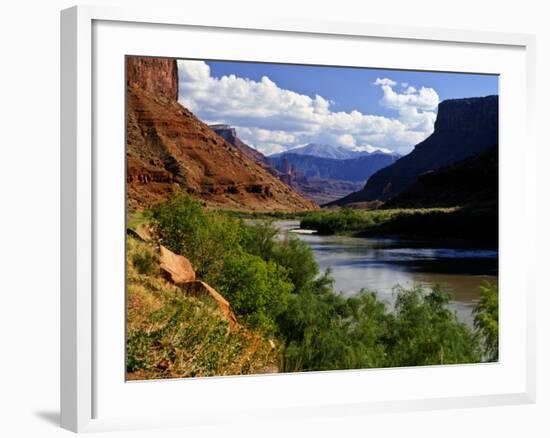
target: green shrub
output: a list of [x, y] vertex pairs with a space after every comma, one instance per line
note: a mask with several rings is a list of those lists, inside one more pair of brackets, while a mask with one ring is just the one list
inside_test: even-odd
[[474, 325], [483, 338], [485, 350], [484, 359], [491, 362], [498, 361], [499, 338], [498, 293], [498, 289], [497, 285], [486, 282], [481, 288], [481, 295], [480, 300], [474, 309]]
[[354, 297], [346, 298], [335, 294], [329, 289], [314, 286], [303, 293], [292, 297], [287, 312], [279, 318], [279, 327], [286, 340], [282, 368], [286, 371], [350, 369], [356, 368], [389, 367], [466, 363], [475, 363], [481, 361], [481, 350], [478, 336], [466, 325], [458, 321], [455, 316], [448, 308], [448, 295], [437, 287], [428, 293], [421, 288], [398, 289], [395, 309], [391, 309], [372, 292], [362, 291]]
[[154, 208], [153, 213], [157, 230], [163, 244], [173, 251], [189, 258], [199, 278], [207, 280], [216, 276], [222, 268], [226, 257], [232, 253], [239, 250], [241, 238], [242, 224], [240, 220], [218, 213], [205, 210], [200, 203], [183, 194], [178, 194], [169, 201], [158, 205]]
[[286, 310], [293, 285], [288, 279], [287, 271], [282, 267], [271, 261], [266, 261], [259, 257], [242, 252], [227, 259], [216, 283], [220, 291], [231, 304], [234, 311], [243, 318], [250, 327], [258, 328], [269, 334], [277, 333], [275, 319]]
[[389, 366], [411, 366], [441, 364], [473, 363], [481, 361], [481, 351], [479, 338], [475, 332], [465, 324], [458, 321], [457, 317], [448, 307], [450, 295], [438, 287], [434, 287], [429, 293], [418, 287], [408, 290], [398, 287], [394, 315], [391, 319], [388, 334], [384, 341], [388, 348]]
[[288, 270], [289, 277], [293, 284], [295, 293], [299, 293], [311, 282], [319, 275], [319, 267], [312, 251], [308, 244], [294, 236], [290, 236], [274, 245], [271, 258], [276, 263], [284, 267]]
[[347, 369], [383, 366], [385, 357], [384, 346], [379, 342], [386, 330], [386, 321], [387, 317], [385, 304], [377, 299], [374, 293], [363, 291], [354, 297], [346, 298], [333, 292], [333, 282], [328, 272], [311, 283], [299, 294], [292, 296], [288, 309], [279, 319], [279, 328], [286, 344], [281, 367], [286, 371]]
[[[397, 288], [395, 308], [380, 300], [374, 292], [362, 291], [355, 296], [347, 298], [334, 292], [333, 281], [328, 271], [321, 275], [312, 251], [306, 243], [295, 237], [279, 239], [277, 230], [265, 216], [249, 225], [236, 215], [205, 210], [198, 202], [180, 194], [169, 201], [156, 207], [153, 212], [156, 229], [162, 242], [172, 250], [189, 258], [196, 270], [198, 278], [206, 281], [215, 288], [228, 300], [241, 323], [266, 335], [279, 337], [282, 347], [280, 371], [322, 370], [466, 363], [478, 362], [485, 356], [493, 358], [498, 350], [498, 309], [492, 289], [484, 292], [476, 316], [476, 331], [458, 321], [455, 314], [449, 310], [449, 295], [437, 287], [429, 292], [417, 287], [410, 290]], [[314, 212], [303, 217], [302, 227], [311, 227], [327, 233], [336, 232], [356, 233], [389, 223], [393, 218], [411, 214], [423, 215], [429, 211], [376, 210], [368, 212], [344, 209], [333, 212]], [[148, 368], [141, 357], [146, 344], [153, 348], [167, 336], [194, 336], [201, 331], [184, 333], [166, 331], [137, 334], [129, 340], [132, 354], [128, 358], [129, 368]], [[213, 372], [208, 363], [221, 363], [213, 356], [217, 350], [209, 350], [212, 356], [200, 358], [202, 374]], [[178, 313], [177, 318], [190, 318], [189, 314]], [[213, 328], [207, 338], [217, 333]]]
[[267, 261], [271, 261], [287, 269], [290, 280], [294, 286], [294, 292], [299, 293], [307, 284], [315, 279], [319, 273], [319, 268], [312, 251], [308, 244], [294, 236], [287, 236], [281, 240], [276, 239], [279, 231], [273, 224], [272, 220], [259, 220], [251, 224], [244, 225], [243, 236], [243, 248], [249, 253], [258, 256]]
[[321, 234], [349, 233], [355, 231], [362, 222], [362, 220], [365, 216], [350, 208], [344, 208], [340, 210], [328, 212], [314, 212], [307, 215], [301, 220], [301, 227], [307, 229], [315, 229]]
[[273, 225], [273, 221], [268, 219], [260, 219], [249, 224], [243, 226], [242, 244], [244, 249], [249, 253], [263, 258], [265, 260], [272, 258], [274, 249], [277, 244], [275, 240], [279, 230]]

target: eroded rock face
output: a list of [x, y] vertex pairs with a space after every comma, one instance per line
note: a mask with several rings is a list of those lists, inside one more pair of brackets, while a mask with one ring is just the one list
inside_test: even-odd
[[224, 315], [229, 321], [232, 328], [237, 322], [236, 317], [231, 308], [229, 303], [220, 293], [203, 281], [197, 281], [195, 272], [190, 261], [186, 257], [176, 254], [160, 244], [160, 268], [167, 280], [175, 284], [185, 293], [191, 296], [198, 297], [210, 297], [216, 304]]
[[433, 134], [417, 145], [411, 153], [402, 157], [393, 164], [380, 170], [371, 176], [363, 189], [331, 204], [342, 205], [359, 202], [378, 200], [388, 201], [413, 185], [419, 176], [430, 171], [434, 171], [480, 154], [498, 145], [498, 95], [477, 98], [455, 99], [444, 101], [439, 104], [438, 113]]
[[127, 176], [127, 206], [130, 211], [143, 209], [167, 199], [173, 192], [174, 184], [193, 197], [201, 200], [205, 205], [223, 209], [267, 211], [295, 211], [317, 209], [316, 204], [308, 200], [276, 178], [265, 166], [236, 146], [224, 139], [177, 102], [177, 68], [175, 60], [136, 58], [128, 58], [127, 112], [126, 117], [127, 137], [126, 154]]
[[228, 301], [217, 291], [206, 283], [201, 281], [192, 281], [180, 285], [180, 288], [186, 293], [192, 296], [198, 297], [202, 297], [206, 296], [212, 298], [229, 321], [232, 326], [237, 322], [236, 318], [232, 310]]
[[178, 76], [177, 63], [173, 59], [163, 58], [141, 57], [128, 57], [126, 61], [126, 69], [127, 85], [139, 88], [148, 92], [156, 96], [161, 96], [173, 101], [177, 101], [178, 97]]
[[265, 165], [269, 165], [269, 160], [262, 153], [255, 149], [249, 146], [240, 139], [237, 135], [236, 129], [228, 125], [218, 124], [214, 125], [208, 125], [213, 131], [224, 139], [229, 143], [237, 148], [246, 155], [256, 161]]
[[176, 254], [161, 245], [160, 248], [160, 269], [168, 278], [172, 282], [177, 285], [188, 282], [195, 282], [196, 276], [191, 263], [186, 257]]

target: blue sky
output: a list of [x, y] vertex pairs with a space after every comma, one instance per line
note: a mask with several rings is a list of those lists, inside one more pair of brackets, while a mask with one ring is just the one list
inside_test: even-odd
[[357, 68], [307, 66], [283, 64], [266, 64], [256, 63], [208, 61], [213, 76], [218, 77], [232, 74], [258, 81], [263, 76], [267, 76], [281, 87], [314, 97], [318, 94], [334, 101], [334, 109], [338, 111], [347, 111], [358, 110], [362, 112], [391, 116], [393, 112], [379, 104], [380, 94], [376, 88], [368, 85], [373, 83], [377, 78], [390, 78], [395, 81], [417, 87], [424, 86], [434, 88], [442, 100], [466, 97], [477, 97], [498, 94], [498, 81], [496, 76], [492, 75], [466, 74], [431, 72]]
[[208, 123], [227, 123], [236, 127], [239, 137], [252, 146], [267, 154], [296, 147], [312, 142], [327, 143], [354, 149], [377, 148], [406, 153], [432, 132], [439, 102], [446, 99], [484, 96], [498, 93], [498, 76], [485, 75], [358, 68], [210, 61], [180, 61], [178, 63], [180, 82], [180, 102]]

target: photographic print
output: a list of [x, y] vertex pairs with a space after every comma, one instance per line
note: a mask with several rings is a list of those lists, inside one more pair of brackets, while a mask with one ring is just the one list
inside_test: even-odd
[[498, 361], [498, 207], [499, 79], [497, 75], [388, 69], [126, 56], [126, 379], [137, 380], [482, 363]]

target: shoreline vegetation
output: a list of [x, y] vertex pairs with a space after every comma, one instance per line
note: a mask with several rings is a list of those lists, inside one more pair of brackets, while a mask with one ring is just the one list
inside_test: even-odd
[[472, 206], [436, 208], [400, 208], [365, 210], [346, 208], [335, 210], [308, 212], [300, 215], [300, 228], [314, 230], [323, 235], [340, 234], [358, 237], [402, 237], [413, 240], [430, 239], [446, 241], [460, 245], [464, 244], [476, 247], [485, 247], [496, 248], [498, 244], [498, 221], [497, 206], [491, 203]]
[[[354, 211], [350, 209], [295, 214], [245, 215], [257, 219], [253, 224], [244, 220], [242, 214], [210, 210], [186, 195], [179, 193], [142, 214], [133, 216], [128, 225], [129, 229], [147, 227], [151, 238], [142, 239], [129, 232], [127, 240], [127, 370], [129, 379], [143, 379], [268, 373], [474, 363], [498, 360], [498, 291], [495, 285], [485, 284], [481, 289], [481, 298], [474, 310], [474, 329], [461, 322], [449, 308], [450, 293], [437, 286], [429, 290], [418, 287], [405, 289], [396, 284], [394, 307], [378, 298], [375, 291], [361, 290], [351, 298], [335, 293], [329, 270], [321, 272], [309, 246], [294, 236], [277, 239], [278, 229], [272, 225], [273, 219], [300, 218], [303, 227], [326, 233], [345, 233], [362, 236], [374, 232], [399, 230], [399, 218], [407, 217], [407, 221], [449, 215], [452, 221], [460, 220], [463, 209], [397, 210]], [[237, 323], [231, 324], [210, 297], [190, 296], [185, 289], [166, 280], [160, 271], [159, 245], [189, 260], [199, 281], [207, 283], [228, 301]]]

